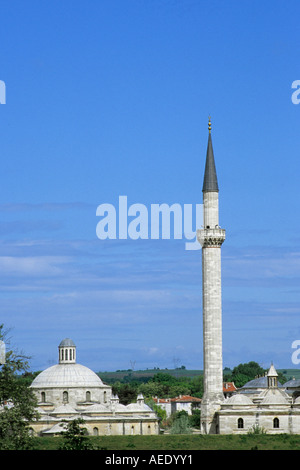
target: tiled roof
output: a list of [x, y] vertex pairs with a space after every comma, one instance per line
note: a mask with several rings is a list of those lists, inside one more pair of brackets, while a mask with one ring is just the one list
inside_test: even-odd
[[163, 398], [153, 397], [153, 399], [156, 403], [160, 404], [164, 404], [174, 402], [201, 402], [201, 399], [196, 397], [194, 397], [187, 395], [180, 395], [180, 396], [173, 398]]
[[234, 384], [233, 382], [227, 382], [223, 383], [223, 391], [224, 393], [229, 392], [233, 392], [237, 390], [237, 389]]

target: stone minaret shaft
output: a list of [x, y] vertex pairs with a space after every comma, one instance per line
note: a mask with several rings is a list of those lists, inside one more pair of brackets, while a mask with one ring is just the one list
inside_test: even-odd
[[216, 416], [216, 412], [224, 398], [223, 393], [222, 335], [222, 315], [221, 292], [221, 246], [225, 239], [225, 231], [219, 227], [219, 202], [218, 198], [219, 192], [211, 136], [211, 125], [209, 119], [209, 132], [203, 188], [203, 229], [197, 231], [198, 240], [202, 246], [202, 278], [203, 300], [203, 350], [204, 372], [204, 393], [201, 408], [201, 429], [203, 433], [218, 433], [218, 426]]

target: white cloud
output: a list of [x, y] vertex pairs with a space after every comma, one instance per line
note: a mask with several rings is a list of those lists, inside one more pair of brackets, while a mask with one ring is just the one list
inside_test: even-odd
[[61, 265], [70, 262], [69, 258], [64, 257], [48, 256], [26, 257], [0, 256], [0, 270], [2, 276], [9, 275], [17, 275], [52, 276], [60, 274], [62, 271]]

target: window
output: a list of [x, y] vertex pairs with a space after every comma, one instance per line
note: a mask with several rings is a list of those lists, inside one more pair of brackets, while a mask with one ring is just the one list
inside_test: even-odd
[[91, 393], [92, 392], [88, 391], [86, 393], [86, 401], [91, 401]]
[[276, 416], [273, 420], [273, 428], [279, 428], [279, 420]]
[[240, 429], [244, 428], [244, 422], [242, 418], [239, 418], [238, 421], [238, 428]]
[[63, 393], [63, 402], [66, 403], [68, 402], [68, 393], [69, 392], [65, 391]]
[[45, 392], [41, 392], [41, 402], [44, 403], [46, 402], [46, 396]]
[[104, 391], [104, 396], [103, 394], [104, 399], [104, 403], [107, 403], [107, 400], [106, 391]]
[[98, 436], [99, 434], [98, 428], [96, 427], [94, 427], [93, 430], [93, 434], [94, 436]]

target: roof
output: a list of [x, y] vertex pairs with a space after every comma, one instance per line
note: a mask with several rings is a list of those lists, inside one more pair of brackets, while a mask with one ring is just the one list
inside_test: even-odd
[[229, 398], [223, 403], [226, 404], [245, 405], [253, 404], [253, 403], [250, 398], [244, 395], [238, 393], [236, 394], [235, 394]]
[[187, 403], [192, 402], [201, 402], [201, 399], [197, 397], [193, 397], [188, 395], [180, 395], [180, 396], [173, 398], [161, 398], [153, 397], [153, 400], [158, 404], [164, 404], [174, 402], [182, 403], [183, 402]]
[[98, 375], [90, 369], [80, 364], [74, 363], [69, 364], [58, 364], [50, 367], [41, 372], [32, 382], [31, 387], [41, 389], [45, 388], [62, 387], [104, 387], [104, 384]]
[[273, 364], [270, 367], [269, 372], [268, 370], [267, 376], [272, 376], [272, 377], [276, 376], [274, 377], [278, 376], [277, 372]]
[[60, 342], [59, 347], [75, 347], [75, 345], [73, 341], [69, 338], [66, 338]]
[[300, 379], [296, 379], [294, 378], [284, 383], [284, 387], [287, 388], [296, 388], [300, 387]]
[[224, 394], [226, 392], [233, 392], [237, 390], [236, 385], [235, 387], [234, 382], [227, 382], [223, 383], [223, 390]]
[[[252, 380], [246, 383], [240, 390], [247, 389], [268, 388], [268, 380], [267, 376], [263, 376]], [[281, 383], [279, 381], [278, 383], [278, 388], [279, 388], [283, 387]]]
[[209, 133], [207, 149], [205, 169], [203, 185], [203, 187], [202, 191], [205, 192], [219, 192], [216, 170], [214, 156], [212, 142], [211, 133]]

